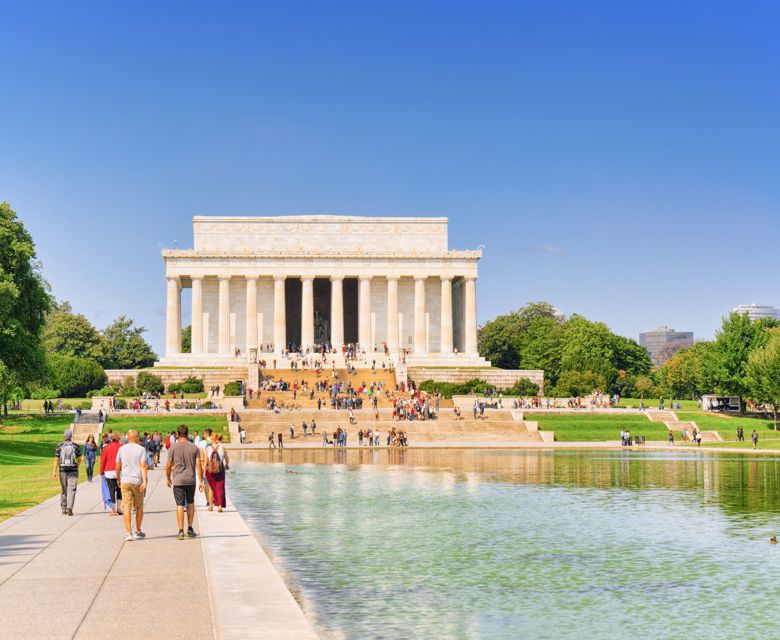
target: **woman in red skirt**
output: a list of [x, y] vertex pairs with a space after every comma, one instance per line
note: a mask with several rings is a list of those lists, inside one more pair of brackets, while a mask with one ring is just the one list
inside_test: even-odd
[[228, 455], [221, 442], [222, 437], [214, 432], [211, 439], [211, 445], [206, 448], [206, 477], [210, 490], [208, 511], [212, 511], [215, 504], [219, 513], [226, 507], [225, 478], [225, 473], [228, 467]]

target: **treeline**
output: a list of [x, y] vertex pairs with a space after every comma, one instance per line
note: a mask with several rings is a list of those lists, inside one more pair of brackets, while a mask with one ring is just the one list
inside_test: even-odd
[[122, 315], [99, 332], [83, 315], [75, 313], [67, 302], [57, 303], [50, 292], [51, 288], [44, 278], [32, 237], [8, 203], [0, 203], [0, 404], [7, 410], [8, 402], [27, 397], [54, 398], [62, 396], [80, 397], [107, 384], [105, 368], [138, 368], [152, 365], [157, 357], [143, 336], [146, 330]]
[[544, 393], [564, 397], [589, 394], [594, 391], [614, 393], [629, 397], [637, 393], [637, 384], [641, 389], [651, 374], [652, 364], [646, 349], [633, 340], [615, 334], [603, 322], [595, 322], [576, 314], [566, 318], [549, 303], [535, 302], [513, 312], [499, 316], [479, 329], [479, 353], [490, 360], [494, 367], [513, 369], [543, 369], [545, 376]]

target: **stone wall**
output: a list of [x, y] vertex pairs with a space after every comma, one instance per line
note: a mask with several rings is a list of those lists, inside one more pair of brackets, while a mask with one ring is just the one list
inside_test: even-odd
[[500, 389], [505, 389], [511, 387], [518, 381], [524, 378], [539, 386], [540, 390], [543, 390], [544, 374], [543, 370], [512, 370], [496, 369], [488, 367], [484, 368], [469, 368], [449, 367], [445, 368], [431, 367], [410, 367], [408, 371], [408, 377], [419, 384], [426, 380], [433, 380], [439, 382], [464, 383], [473, 379], [484, 380]]

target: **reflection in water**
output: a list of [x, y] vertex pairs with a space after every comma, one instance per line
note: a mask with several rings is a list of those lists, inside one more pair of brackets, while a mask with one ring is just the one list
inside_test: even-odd
[[773, 636], [779, 617], [765, 593], [780, 577], [780, 548], [768, 545], [768, 536], [779, 532], [778, 459], [737, 455], [650, 452], [470, 450], [466, 449], [332, 450], [243, 451], [229, 476], [230, 495], [250, 525], [254, 527], [306, 604], [306, 609], [326, 638], [702, 637]]

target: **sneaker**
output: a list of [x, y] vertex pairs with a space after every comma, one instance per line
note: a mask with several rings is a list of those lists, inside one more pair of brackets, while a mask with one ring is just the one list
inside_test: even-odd
[[197, 535], [191, 526], [187, 530], [187, 537], [193, 538], [198, 536]]
[[73, 516], [74, 515], [72, 509], [68, 509], [67, 511], [67, 515], [69, 516]]
[[131, 541], [135, 540], [135, 539], [132, 533], [127, 533], [124, 539], [124, 541]]
[[136, 539], [143, 539], [146, 537], [145, 533], [139, 530], [140, 531], [136, 531], [134, 535]]
[[185, 539], [185, 535], [183, 530], [181, 528], [178, 532], [177, 537], [178, 540], [182, 540]]
[[67, 509], [63, 508], [62, 511], [62, 515], [67, 515]]

